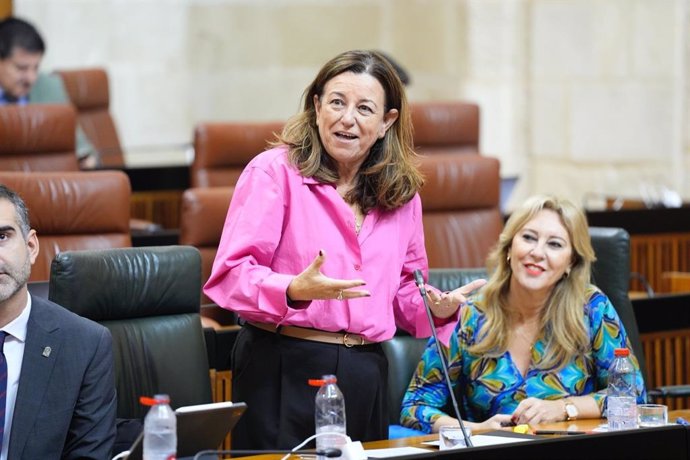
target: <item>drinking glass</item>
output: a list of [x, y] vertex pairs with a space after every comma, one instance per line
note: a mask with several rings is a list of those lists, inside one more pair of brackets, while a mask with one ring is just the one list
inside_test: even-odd
[[654, 404], [640, 404], [637, 406], [639, 427], [653, 427], [666, 425], [668, 421], [668, 411], [666, 405]]
[[[466, 446], [465, 440], [460, 426], [442, 426], [439, 431], [439, 449], [444, 450], [467, 447]], [[471, 429], [466, 428], [466, 432], [469, 438], [471, 435]]]

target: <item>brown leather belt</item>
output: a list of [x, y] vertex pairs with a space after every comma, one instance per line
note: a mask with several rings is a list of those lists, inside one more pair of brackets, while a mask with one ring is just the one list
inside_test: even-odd
[[374, 344], [376, 343], [365, 339], [361, 336], [356, 334], [337, 332], [330, 332], [294, 326], [277, 326], [272, 324], [247, 321], [247, 324], [262, 330], [283, 335], [289, 337], [318, 342], [342, 345], [349, 347]]

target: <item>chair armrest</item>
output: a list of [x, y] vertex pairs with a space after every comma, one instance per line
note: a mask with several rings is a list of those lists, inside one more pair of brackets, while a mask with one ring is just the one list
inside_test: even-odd
[[675, 398], [682, 397], [686, 397], [690, 396], [690, 385], [684, 384], [686, 385], [673, 385], [657, 387], [648, 391], [648, 397], [652, 398], [665, 397], [671, 397]]

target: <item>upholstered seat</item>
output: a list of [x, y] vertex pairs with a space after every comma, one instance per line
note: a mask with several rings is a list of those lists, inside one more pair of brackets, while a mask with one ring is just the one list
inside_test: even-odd
[[196, 126], [194, 133], [194, 159], [192, 163], [190, 177], [192, 187], [234, 186], [242, 171], [253, 157], [267, 149], [269, 142], [275, 140], [276, 134], [282, 130], [283, 122], [270, 122], [236, 123], [226, 122], [224, 123], [201, 123]]
[[9, 171], [80, 171], [76, 155], [75, 146], [76, 112], [69, 104], [30, 104], [25, 106], [13, 105], [0, 106], [0, 170]]
[[163, 393], [170, 395], [172, 407], [209, 403], [212, 397], [208, 361], [199, 314], [200, 258], [197, 249], [187, 246], [167, 246], [85, 251], [71, 251], [58, 254], [53, 262], [49, 287], [49, 299], [76, 313], [105, 325], [113, 334], [118, 400], [118, 418], [143, 418], [147, 409], [139, 403], [139, 396]]
[[[202, 260], [202, 285], [208, 280], [220, 240], [225, 220], [234, 189], [234, 187], [210, 187], [208, 188], [197, 188], [187, 189], [182, 196], [180, 219], [180, 233], [179, 240], [180, 244], [195, 246], [200, 251]], [[202, 303], [206, 304], [212, 301], [202, 294]]]
[[116, 127], [109, 110], [109, 85], [108, 76], [104, 68], [86, 68], [84, 69], [60, 70], [56, 72], [62, 79], [70, 100], [78, 112], [77, 120], [87, 138], [99, 153], [101, 166], [110, 167], [121, 167], [125, 164], [124, 157]]
[[500, 167], [498, 159], [474, 155], [461, 155], [449, 153], [422, 156], [420, 167], [426, 181], [420, 193], [423, 206], [423, 217], [426, 249], [430, 267], [438, 268], [449, 267], [461, 268], [483, 266], [489, 251], [496, 242], [503, 227], [503, 218], [499, 207]]
[[14, 172], [0, 171], [0, 182], [18, 193], [24, 200], [29, 210], [31, 223], [38, 233], [40, 244], [39, 256], [32, 268], [31, 281], [48, 281], [51, 262], [56, 254], [62, 251], [84, 249], [100, 249], [132, 246], [129, 227], [130, 199], [131, 190], [129, 180], [126, 174], [120, 171], [70, 172]]
[[480, 110], [478, 104], [462, 101], [431, 101], [410, 103], [412, 122], [414, 129], [414, 144], [417, 152], [423, 155], [441, 153], [469, 153], [478, 154], [480, 150]]

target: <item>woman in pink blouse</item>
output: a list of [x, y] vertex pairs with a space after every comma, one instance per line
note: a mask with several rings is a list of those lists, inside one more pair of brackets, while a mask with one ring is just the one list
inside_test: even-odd
[[[334, 373], [346, 400], [347, 434], [354, 440], [364, 441], [387, 438], [387, 362], [379, 342], [392, 338], [398, 326], [421, 338], [431, 334], [424, 307], [413, 277], [413, 270], [427, 271], [419, 194], [422, 178], [415, 165], [410, 116], [402, 84], [390, 64], [378, 52], [352, 51], [340, 54], [325, 65], [304, 93], [304, 110], [288, 121], [275, 147], [260, 154], [249, 163], [236, 184], [210, 280], [205, 284], [205, 293], [221, 306], [237, 312], [244, 325], [233, 350], [233, 400], [246, 402], [249, 408], [233, 432], [233, 447], [255, 449], [292, 448], [314, 433], [314, 400], [317, 389], [308, 385], [308, 380]], [[481, 281], [446, 294], [430, 291], [431, 303], [442, 340], [448, 340], [455, 323], [458, 305]]]

